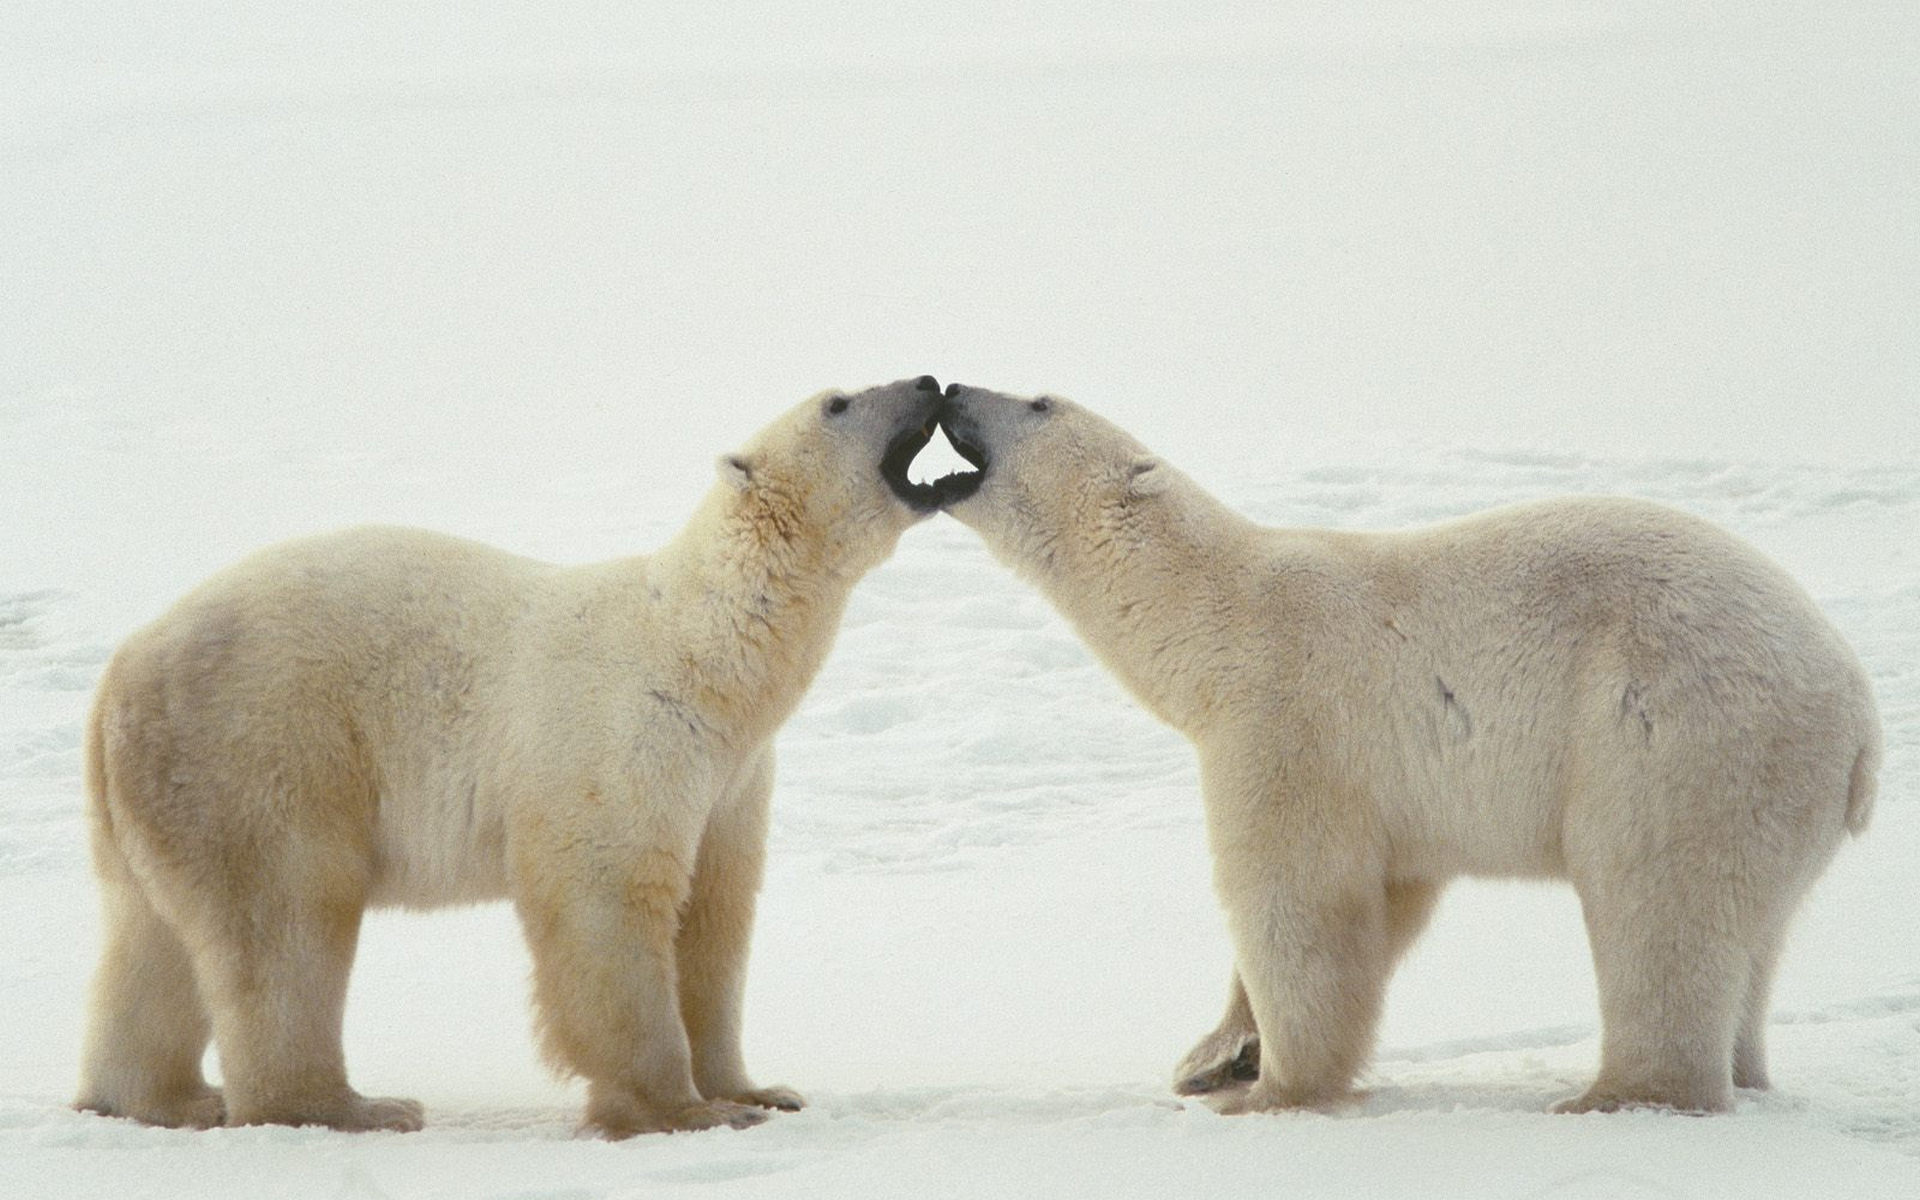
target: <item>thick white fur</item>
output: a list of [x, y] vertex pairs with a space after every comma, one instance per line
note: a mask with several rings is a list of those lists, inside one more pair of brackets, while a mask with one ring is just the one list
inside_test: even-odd
[[1847, 833], [1865, 828], [1881, 741], [1874, 703], [1856, 656], [1782, 569], [1731, 536], [1693, 517], [1632, 499], [1565, 499], [1526, 504], [1407, 533], [1352, 533], [1261, 527], [1233, 513], [1107, 422], [1067, 402], [949, 388], [948, 432], [988, 458], [984, 486], [950, 510], [1047, 594], [1140, 701], [1196, 744], [1217, 878], [1239, 967], [1225, 1020], [1181, 1065], [1181, 1091], [1224, 1090], [1258, 1058], [1257, 1082], [1220, 1100], [1227, 1112], [1321, 1105], [1344, 1097], [1368, 1055], [1387, 978], [1448, 880], [1461, 875], [1567, 879], [1580, 895], [1594, 953], [1604, 1030], [1599, 1078], [1563, 1112], [1650, 1104], [1700, 1112], [1727, 1109], [1732, 1086], [1763, 1087], [1767, 990], [1791, 912]]
[[[805, 402], [721, 464], [722, 478], [678, 539], [650, 557], [563, 569], [429, 532], [368, 528], [275, 547], [219, 574], [121, 647], [104, 674], [90, 728], [90, 793], [95, 861], [104, 896], [106, 946], [95, 984], [79, 1107], [163, 1125], [280, 1123], [405, 1130], [422, 1123], [418, 1103], [361, 1097], [348, 1086], [339, 1036], [347, 979], [363, 909], [370, 905], [429, 907], [511, 897], [531, 947], [541, 1043], [553, 1066], [589, 1081], [585, 1129], [604, 1135], [757, 1123], [763, 1107], [798, 1108], [796, 1094], [751, 1084], [739, 1054], [742, 988], [773, 780], [772, 738], [826, 656], [851, 587], [919, 516], [883, 485], [877, 466], [891, 437], [931, 420], [938, 398], [927, 380]], [[217, 1044], [225, 1094], [208, 1086], [200, 1067], [210, 1037]]]

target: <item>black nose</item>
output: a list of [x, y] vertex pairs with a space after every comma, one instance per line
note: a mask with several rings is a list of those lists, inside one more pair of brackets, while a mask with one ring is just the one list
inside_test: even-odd
[[941, 389], [936, 378], [930, 375], [924, 375], [915, 380], [915, 390], [937, 392]]
[[957, 382], [953, 382], [948, 385], [944, 393], [944, 397], [951, 398], [957, 394], [962, 386]]

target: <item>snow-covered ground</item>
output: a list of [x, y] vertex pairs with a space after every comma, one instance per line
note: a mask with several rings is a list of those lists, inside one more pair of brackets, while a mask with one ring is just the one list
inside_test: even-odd
[[[569, 1198], [701, 1195], [1902, 1196], [1920, 1194], [1920, 234], [1920, 15], [1906, 2], [1061, 3], [307, 4], [291, 7], [12, 0], [0, 12], [0, 1003], [0, 1195]], [[1224, 1119], [1169, 1093], [1171, 1065], [1218, 1014], [1228, 967], [1187, 746], [1132, 706], [1048, 608], [945, 517], [922, 525], [857, 592], [837, 648], [782, 742], [775, 829], [749, 994], [749, 1065], [813, 1102], [758, 1129], [603, 1144], [570, 1139], [581, 1096], [542, 1073], [527, 1031], [524, 952], [505, 908], [372, 918], [354, 980], [347, 1049], [357, 1085], [427, 1102], [426, 1132], [355, 1137], [310, 1130], [157, 1131], [67, 1112], [96, 930], [80, 815], [79, 721], [110, 648], [207, 572], [270, 540], [367, 520], [431, 526], [555, 560], [583, 561], [657, 546], [690, 510], [718, 455], [805, 393], [926, 372], [1012, 390], [1059, 390], [1110, 415], [1237, 506], [1268, 522], [1375, 528], [1422, 522], [1517, 498], [1581, 491], [1643, 494], [1719, 520], [1788, 564], [1856, 645], [1878, 686], [1890, 746], [1873, 830], [1845, 849], [1803, 912], [1776, 994], [1773, 1091], [1725, 1118], [1544, 1116], [1595, 1065], [1595, 999], [1576, 905], [1562, 888], [1461, 884], [1396, 981], [1367, 1100], [1348, 1114]]]

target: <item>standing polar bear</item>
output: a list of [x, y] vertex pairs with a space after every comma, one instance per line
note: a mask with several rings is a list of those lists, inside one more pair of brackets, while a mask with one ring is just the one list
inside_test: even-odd
[[1560, 1112], [1652, 1105], [1692, 1111], [1727, 1110], [1732, 1086], [1764, 1088], [1767, 993], [1790, 914], [1844, 837], [1867, 824], [1881, 738], [1862, 667], [1803, 591], [1762, 555], [1706, 523], [1641, 501], [1570, 499], [1518, 506], [1421, 530], [1378, 534], [1264, 528], [1239, 517], [1100, 417], [1055, 398], [1024, 399], [951, 385], [941, 421], [952, 443], [984, 476], [953, 492], [949, 511], [1044, 591], [1138, 699], [1197, 746], [1209, 835], [1238, 967], [1226, 1019], [1181, 1064], [1180, 1091], [1218, 1091], [1258, 1070], [1252, 1085], [1219, 1100], [1229, 1113], [1321, 1105], [1342, 1099], [1369, 1052], [1388, 976], [1450, 879], [1463, 875], [1568, 879], [1580, 896], [1592, 946], [1604, 1025], [1599, 1078]]
[[[939, 385], [927, 376], [855, 394], [829, 393], [804, 402], [719, 465], [722, 478], [680, 536], [653, 556], [565, 569], [427, 532], [372, 528], [277, 546], [215, 577], [121, 647], [102, 679], [90, 728], [89, 783], [94, 858], [104, 898], [105, 947], [94, 988], [79, 1108], [162, 1125], [317, 1124], [346, 1130], [419, 1128], [423, 1109], [410, 1100], [364, 1098], [348, 1086], [341, 1044], [342, 1013], [362, 910], [373, 904], [422, 908], [511, 897], [531, 949], [542, 1049], [555, 1067], [589, 1082], [584, 1129], [607, 1136], [759, 1123], [766, 1108], [798, 1109], [797, 1094], [750, 1083], [739, 1050], [743, 981], [773, 780], [772, 740], [828, 653], [850, 590], [942, 496], [939, 485], [910, 485], [906, 466], [931, 435]], [[210, 1037], [217, 1046], [225, 1090], [209, 1087], [200, 1067]]]

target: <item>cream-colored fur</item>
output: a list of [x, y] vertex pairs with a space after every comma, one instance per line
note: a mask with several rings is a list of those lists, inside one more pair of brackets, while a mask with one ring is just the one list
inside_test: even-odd
[[1323, 1105], [1343, 1098], [1368, 1056], [1387, 978], [1448, 880], [1462, 875], [1567, 879], [1580, 895], [1594, 953], [1604, 1031], [1599, 1078], [1562, 1112], [1651, 1104], [1698, 1112], [1727, 1109], [1732, 1086], [1763, 1087], [1767, 991], [1791, 912], [1845, 835], [1865, 828], [1881, 741], [1873, 702], [1859, 662], [1803, 591], [1761, 554], [1701, 520], [1629, 499], [1565, 499], [1522, 505], [1407, 533], [1352, 533], [1261, 527], [1233, 513], [1107, 422], [1067, 402], [949, 387], [945, 425], [957, 448], [986, 464], [984, 484], [949, 510], [1044, 591], [1142, 703], [1192, 739], [1199, 754], [1211, 847], [1239, 967], [1226, 1017], [1179, 1069], [1181, 1091], [1220, 1091], [1226, 1112]]
[[[741, 997], [773, 779], [772, 739], [826, 656], [851, 587], [924, 512], [881, 480], [888, 447], [923, 444], [939, 398], [926, 379], [806, 401], [720, 465], [722, 478], [680, 536], [653, 556], [578, 568], [551, 566], [429, 532], [370, 528], [273, 547], [215, 577], [121, 647], [103, 676], [90, 729], [90, 804], [107, 939], [95, 986], [79, 1107], [163, 1125], [318, 1124], [343, 1129], [418, 1129], [417, 1102], [362, 1097], [348, 1086], [341, 1044], [341, 1014], [362, 911], [371, 904], [424, 908], [510, 897], [531, 947], [540, 1039], [552, 1066], [589, 1082], [585, 1129], [605, 1135], [758, 1123], [765, 1108], [799, 1108], [794, 1092], [750, 1083], [740, 1053]], [[210, 1038], [217, 1046], [224, 1091], [209, 1087], [200, 1068]]]

